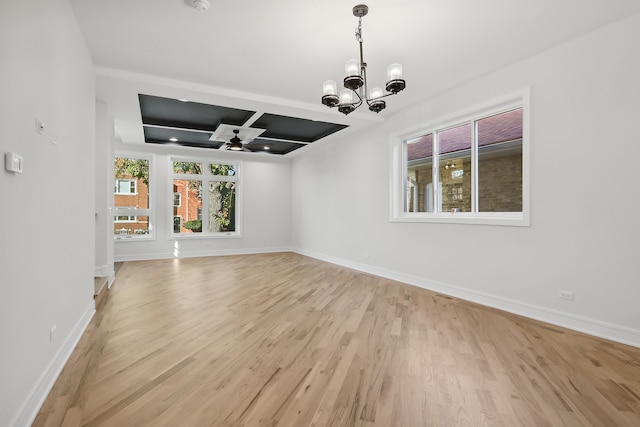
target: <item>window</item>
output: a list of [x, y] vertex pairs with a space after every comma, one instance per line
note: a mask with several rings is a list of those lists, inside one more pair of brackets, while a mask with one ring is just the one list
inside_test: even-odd
[[393, 172], [391, 220], [412, 222], [449, 222], [512, 225], [528, 225], [528, 134], [528, 94], [522, 94], [515, 99], [450, 120], [407, 136], [396, 138], [393, 142]]
[[114, 163], [114, 236], [116, 240], [150, 238], [152, 229], [150, 219], [152, 215], [150, 201], [150, 175], [151, 157], [144, 155], [115, 154]]
[[129, 179], [116, 179], [115, 184], [114, 193], [119, 194], [137, 194], [137, 188], [136, 181]]
[[173, 158], [172, 163], [173, 176], [172, 189], [174, 196], [174, 203], [172, 215], [174, 219], [173, 226], [173, 235], [188, 236], [239, 236], [239, 212], [237, 200], [238, 182], [238, 163], [220, 163], [215, 161], [205, 162]]

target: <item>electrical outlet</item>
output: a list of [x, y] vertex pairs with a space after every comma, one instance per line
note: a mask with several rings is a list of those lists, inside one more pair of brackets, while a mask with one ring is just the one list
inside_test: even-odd
[[574, 293], [570, 291], [563, 290], [559, 290], [558, 293], [559, 298], [562, 299], [570, 301], [573, 301], [574, 297]]
[[54, 341], [56, 329], [56, 325], [54, 325], [50, 330], [50, 342], [52, 342]]

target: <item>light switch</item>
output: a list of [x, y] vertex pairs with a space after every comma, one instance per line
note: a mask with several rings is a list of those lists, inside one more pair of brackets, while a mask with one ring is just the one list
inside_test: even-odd
[[5, 168], [7, 171], [21, 173], [23, 172], [23, 157], [15, 153], [11, 152], [7, 152], [5, 155]]

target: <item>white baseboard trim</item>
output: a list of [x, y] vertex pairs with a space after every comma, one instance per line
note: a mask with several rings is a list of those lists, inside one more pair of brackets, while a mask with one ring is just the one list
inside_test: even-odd
[[95, 267], [94, 276], [97, 277], [108, 277], [114, 274], [114, 265], [112, 264], [106, 264], [104, 265]]
[[111, 288], [111, 286], [114, 282], [116, 277], [115, 273], [115, 269], [108, 277], [107, 282], [107, 287], [110, 288]]
[[184, 258], [203, 257], [216, 256], [245, 255], [267, 253], [290, 252], [293, 250], [289, 247], [271, 247], [269, 248], [230, 249], [228, 250], [215, 250], [197, 251], [189, 252], [181, 251], [177, 256], [173, 253], [146, 253], [126, 255], [115, 255], [115, 262], [138, 261], [165, 259]]
[[508, 312], [605, 339], [640, 348], [640, 331], [623, 326], [609, 323], [519, 301], [473, 290], [436, 281], [429, 280], [406, 274], [315, 252], [301, 249], [295, 248], [291, 251], [307, 256], [334, 264], [375, 275], [480, 304]]
[[26, 427], [31, 426], [40, 409], [58, 377], [68, 360], [92, 318], [95, 312], [95, 304], [92, 300], [85, 312], [78, 321], [49, 365], [30, 392], [28, 397], [21, 407], [14, 419], [11, 425], [15, 427]]

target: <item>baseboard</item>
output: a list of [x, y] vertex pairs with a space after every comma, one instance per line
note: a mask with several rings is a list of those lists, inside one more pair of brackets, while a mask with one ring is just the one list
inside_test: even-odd
[[116, 271], [112, 271], [112, 272], [108, 277], [107, 284], [108, 288], [111, 288], [111, 286], [114, 282], [116, 277], [115, 272]]
[[579, 316], [564, 312], [515, 300], [435, 281], [429, 280], [406, 274], [315, 252], [296, 248], [291, 251], [307, 256], [334, 264], [397, 281], [469, 301], [498, 309], [525, 317], [541, 321], [601, 338], [640, 348], [640, 331], [626, 327]]
[[15, 427], [26, 427], [31, 426], [50, 391], [87, 327], [95, 312], [95, 305], [93, 299], [85, 312], [78, 321], [70, 333], [50, 364], [32, 389], [27, 399], [21, 407], [11, 425]]
[[139, 261], [163, 259], [186, 258], [216, 256], [245, 255], [265, 253], [270, 253], [287, 252], [291, 251], [291, 247], [272, 247], [268, 248], [231, 249], [227, 250], [215, 250], [197, 251], [189, 252], [181, 251], [177, 257], [173, 252], [161, 253], [147, 253], [127, 255], [115, 255], [115, 262]]
[[114, 274], [114, 268], [113, 264], [106, 264], [104, 265], [95, 267], [94, 274], [95, 277], [108, 277]]

